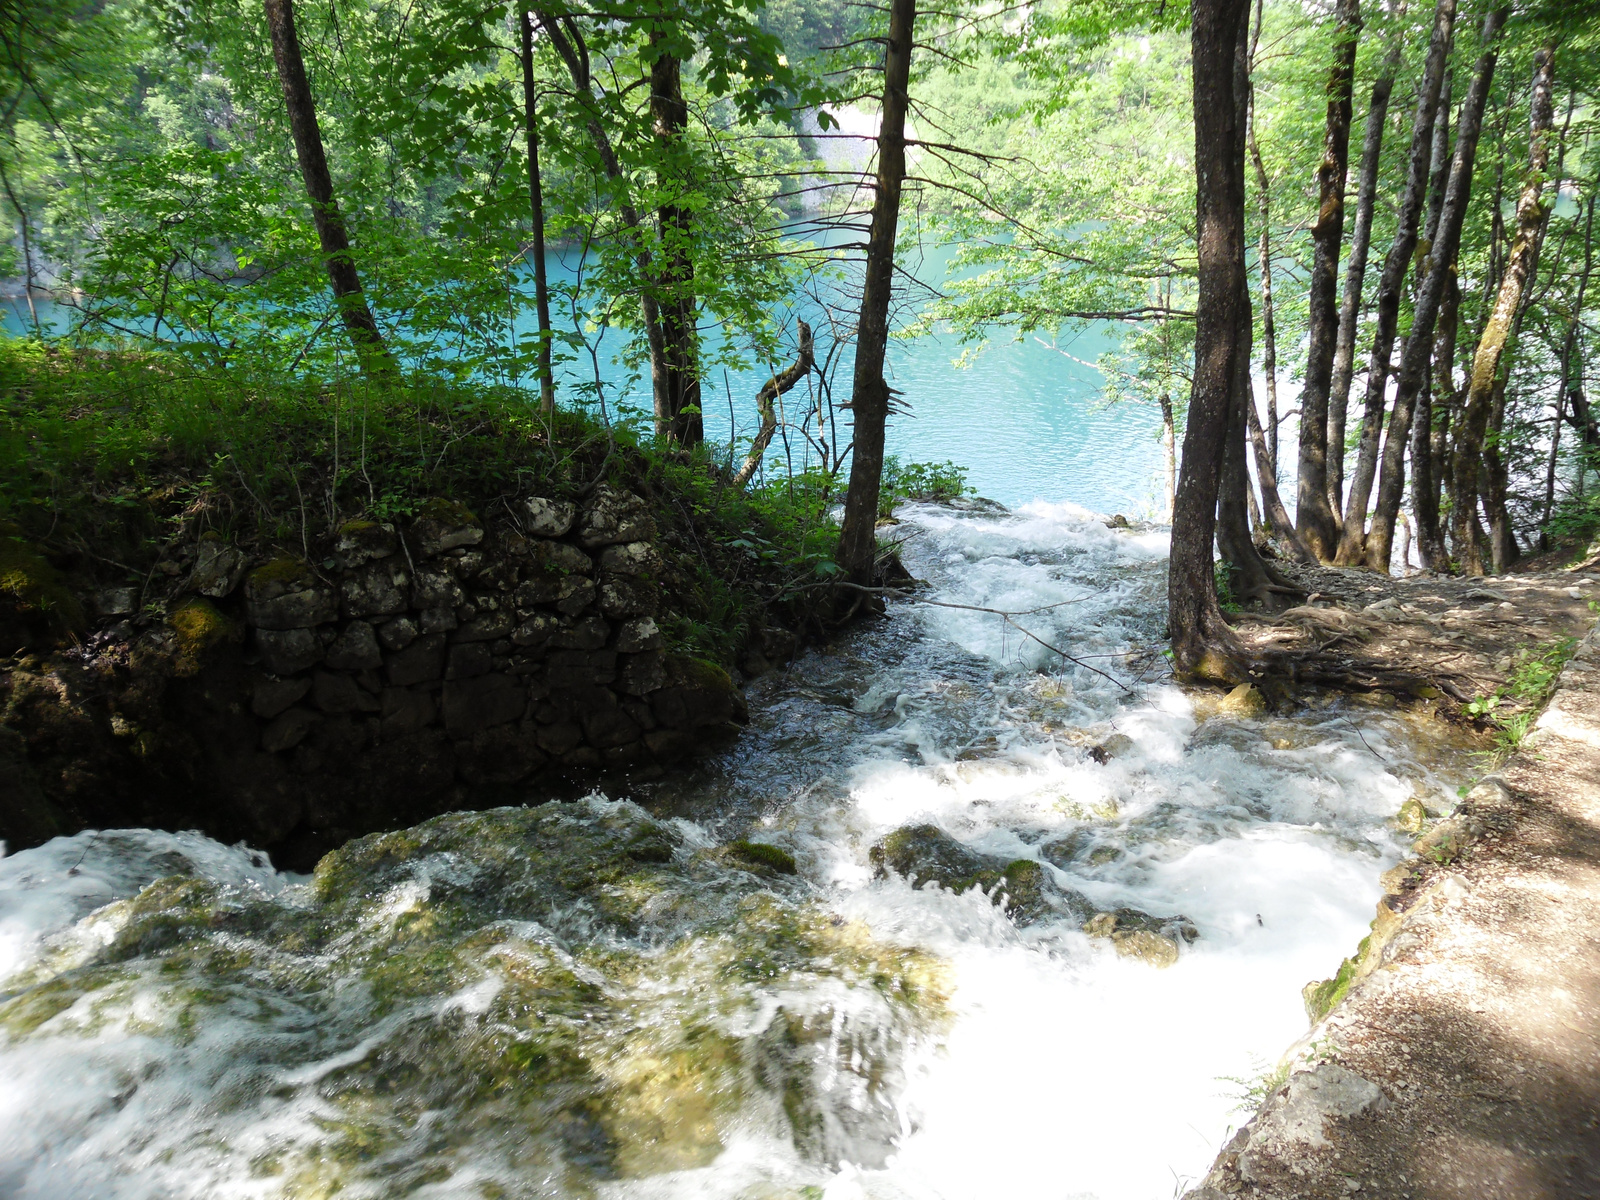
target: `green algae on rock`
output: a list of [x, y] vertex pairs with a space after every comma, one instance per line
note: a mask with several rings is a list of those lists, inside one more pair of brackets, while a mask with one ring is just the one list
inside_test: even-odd
[[560, 1194], [591, 1195], [599, 1182], [706, 1165], [757, 1112], [810, 1158], [880, 1161], [900, 1125], [892, 1104], [904, 1055], [942, 1026], [948, 985], [938, 960], [874, 940], [860, 923], [838, 919], [809, 900], [803, 884], [778, 871], [754, 872], [686, 848], [678, 829], [631, 804], [593, 796], [579, 802], [446, 815], [396, 833], [366, 836], [324, 857], [309, 883], [274, 896], [182, 874], [161, 878], [132, 898], [100, 908], [58, 938], [30, 968], [0, 985], [0, 1039], [14, 1047], [35, 1039], [112, 1038], [125, 1029], [181, 1058], [192, 1039], [231, 1021], [234, 1035], [210, 1046], [206, 1077], [215, 1084], [173, 1129], [174, 1151], [188, 1141], [247, 1144], [247, 1130], [271, 1125], [280, 1132], [249, 1169], [290, 1196], [453, 1179], [505, 1195], [545, 1195], [527, 1182], [536, 1177]]

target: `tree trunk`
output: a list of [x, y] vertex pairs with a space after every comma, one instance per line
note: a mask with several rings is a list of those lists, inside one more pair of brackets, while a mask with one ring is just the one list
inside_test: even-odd
[[1437, 572], [1448, 569], [1448, 554], [1440, 518], [1440, 488], [1448, 472], [1446, 450], [1456, 394], [1453, 369], [1459, 314], [1460, 288], [1454, 270], [1448, 275], [1435, 326], [1432, 352], [1433, 372], [1422, 393], [1427, 402], [1418, 408], [1412, 454], [1413, 468], [1413, 509], [1416, 520], [1419, 556], [1424, 566]]
[[535, 277], [535, 294], [538, 329], [537, 370], [541, 396], [541, 409], [547, 418], [554, 413], [555, 397], [552, 361], [552, 329], [550, 312], [545, 235], [545, 221], [539, 159], [539, 138], [537, 122], [537, 95], [534, 75], [533, 32], [533, 15], [523, 9], [519, 12], [530, 209], [532, 228], [532, 253]]
[[[671, 438], [689, 448], [704, 442], [698, 358], [698, 332], [691, 250], [693, 235], [691, 212], [678, 204], [665, 201], [657, 210], [660, 263], [657, 279], [667, 374], [666, 387]], [[686, 185], [684, 141], [689, 113], [682, 94], [680, 59], [663, 52], [651, 65], [651, 109], [658, 156], [657, 183], [659, 193], [668, 198]], [[652, 43], [659, 43], [663, 35], [652, 34]]]
[[1484, 457], [1485, 481], [1483, 506], [1488, 520], [1488, 532], [1492, 569], [1495, 574], [1504, 574], [1512, 568], [1522, 553], [1515, 539], [1507, 504], [1509, 489], [1509, 462], [1502, 446], [1505, 427], [1507, 374], [1505, 369], [1497, 378], [1491, 403], [1491, 414], [1485, 441]]
[[1175, 416], [1170, 393], [1162, 392], [1159, 398], [1163, 425], [1162, 437], [1165, 463], [1166, 499], [1166, 509], [1169, 521], [1171, 520], [1174, 507], [1177, 472], [1177, 463], [1175, 429]]
[[1425, 262], [1427, 269], [1414, 303], [1410, 335], [1405, 344], [1386, 438], [1373, 525], [1367, 539], [1365, 563], [1371, 569], [1387, 573], [1395, 524], [1404, 491], [1405, 461], [1413, 404], [1426, 382], [1432, 352], [1434, 326], [1449, 278], [1454, 277], [1461, 234], [1470, 197], [1477, 147], [1497, 54], [1498, 40], [1508, 9], [1492, 9], [1484, 18], [1480, 42], [1483, 48], [1471, 85], [1461, 107], [1455, 147], [1435, 243]]
[[1401, 292], [1416, 244], [1426, 190], [1434, 119], [1450, 48], [1455, 12], [1455, 0], [1437, 0], [1427, 58], [1419, 87], [1408, 160], [1407, 178], [1396, 214], [1396, 230], [1381, 277], [1376, 303], [1377, 321], [1369, 364], [1363, 419], [1356, 463], [1345, 505], [1342, 534], [1335, 561], [1342, 565], [1353, 565], [1363, 560], [1367, 510], [1376, 473], [1388, 382], [1400, 308]]
[[1335, 50], [1327, 86], [1328, 99], [1323, 154], [1317, 173], [1320, 208], [1311, 232], [1314, 250], [1308, 293], [1309, 341], [1300, 403], [1297, 496], [1298, 530], [1302, 541], [1319, 561], [1331, 561], [1337, 546], [1338, 524], [1328, 500], [1328, 420], [1334, 353], [1338, 335], [1337, 272], [1343, 233], [1355, 57], [1362, 24], [1358, 0], [1337, 0]]
[[1247, 27], [1248, 0], [1191, 0], [1192, 77], [1197, 185], [1198, 286], [1195, 367], [1172, 523], [1168, 589], [1168, 621], [1175, 671], [1180, 675], [1238, 682], [1242, 649], [1218, 608], [1212, 559], [1222, 469], [1242, 357], [1248, 365], [1248, 345], [1241, 345], [1241, 299], [1247, 295], [1244, 243], [1244, 142], [1235, 58]]
[[1549, 549], [1549, 540], [1545, 529], [1553, 516], [1556, 476], [1561, 432], [1573, 367], [1575, 363], [1581, 316], [1593, 262], [1593, 231], [1597, 192], [1591, 189], [1586, 206], [1584, 244], [1584, 262], [1579, 278], [1577, 297], [1562, 345], [1559, 385], [1547, 467], [1545, 495], [1540, 537], [1540, 549]]
[[[1384, 128], [1391, 95], [1402, 57], [1405, 40], [1399, 27], [1373, 87], [1366, 122], [1357, 192], [1357, 202], [1334, 351], [1327, 410], [1326, 465], [1329, 511], [1337, 525], [1342, 509], [1347, 405], [1353, 376], [1355, 343], [1362, 310], [1361, 301], [1376, 202]], [[1402, 2], [1396, 20], [1404, 17], [1405, 6]]]
[[731, 482], [736, 489], [745, 487], [758, 470], [776, 429], [777, 423], [775, 401], [799, 383], [814, 368], [814, 341], [812, 327], [804, 321], [798, 321], [799, 344], [797, 357], [794, 363], [768, 381], [760, 390], [757, 397], [757, 407], [761, 417], [761, 426], [743, 463]]
[[342, 319], [364, 371], [370, 374], [393, 374], [394, 364], [368, 305], [351, 252], [347, 231], [336, 201], [316, 113], [297, 36], [292, 0], [264, 0], [264, 9], [299, 166], [311, 208], [332, 291]]
[[1505, 359], [1515, 319], [1529, 280], [1539, 235], [1548, 212], [1544, 200], [1545, 173], [1549, 160], [1553, 109], [1552, 94], [1554, 59], [1553, 47], [1547, 45], [1536, 52], [1531, 106], [1529, 167], [1516, 204], [1515, 233], [1492, 311], [1487, 320], [1474, 357], [1454, 464], [1455, 485], [1454, 536], [1462, 573], [1481, 576], [1485, 571], [1484, 548], [1476, 518], [1484, 437], [1491, 417], [1496, 382], [1506, 365]]
[[12, 207], [17, 214], [19, 220], [24, 262], [24, 288], [31, 324], [37, 337], [42, 335], [34, 298], [35, 276], [33, 254], [27, 213], [15, 193], [2, 163], [0, 163], [0, 182]]
[[568, 69], [578, 99], [586, 114], [586, 124], [607, 178], [618, 188], [618, 210], [635, 240], [634, 254], [640, 278], [640, 308], [651, 365], [652, 394], [656, 436], [666, 441], [672, 434], [668, 358], [659, 303], [657, 299], [653, 255], [641, 236], [642, 221], [628, 191], [628, 183], [601, 119], [594, 97], [588, 51], [574, 17], [556, 15], [548, 10], [533, 10], [552, 45]]
[[905, 171], [905, 120], [917, 0], [890, 0], [875, 188], [859, 318], [851, 404], [855, 447], [836, 558], [847, 579], [860, 586], [871, 585], [876, 558], [876, 528], [890, 390], [884, 376], [900, 198]]

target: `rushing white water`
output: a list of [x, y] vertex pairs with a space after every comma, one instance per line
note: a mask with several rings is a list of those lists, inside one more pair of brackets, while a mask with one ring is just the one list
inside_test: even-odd
[[[341, 1179], [342, 1195], [816, 1198], [1170, 1197], [1200, 1176], [1228, 1132], [1241, 1086], [1305, 1030], [1300, 985], [1330, 974], [1361, 938], [1400, 842], [1385, 823], [1414, 792], [1442, 805], [1465, 756], [1436, 726], [1372, 707], [1330, 702], [1277, 717], [1210, 714], [1160, 677], [1164, 531], [1116, 531], [1072, 506], [1033, 506], [1008, 516], [921, 506], [903, 514], [908, 566], [931, 582], [922, 599], [1021, 613], [1014, 625], [991, 613], [915, 602], [750, 689], [756, 723], [733, 750], [686, 777], [640, 790], [635, 800], [676, 824], [679, 860], [734, 836], [772, 842], [795, 854], [802, 879], [779, 888], [800, 914], [818, 905], [839, 925], [941, 960], [949, 998], [927, 1037], [872, 1036], [899, 1020], [884, 1004], [851, 1002], [833, 962], [718, 995], [716, 1023], [731, 1038], [764, 1036], [778, 1010], [819, 1014], [835, 1026], [816, 1079], [835, 1092], [829, 1128], [888, 1097], [893, 1117], [798, 1150], [773, 1091], [750, 1087], [707, 1158], [661, 1153], [647, 1168], [516, 1179], [505, 1130], [438, 1104], [404, 1136], [453, 1146], [427, 1173]], [[126, 976], [102, 1020], [62, 1025], [90, 996], [62, 1015], [0, 1028], [0, 1195], [324, 1195], [328, 1189], [262, 1167], [278, 1144], [308, 1144], [332, 1119], [314, 1081], [363, 1060], [390, 1032], [329, 1019], [321, 1000], [262, 1024], [230, 1002], [190, 1005], [176, 1023], [157, 1001], [163, 970], [157, 945]], [[306, 890], [262, 867], [259, 857], [187, 834], [84, 834], [0, 860], [0, 999], [50, 954], [69, 966], [112, 938], [117, 900], [174, 871], [212, 880], [290, 919]], [[1032, 859], [1095, 907], [1188, 917], [1200, 936], [1162, 971], [1083, 934], [1080, 915], [1020, 924], [976, 888], [963, 894], [874, 872], [868, 848], [898, 827], [930, 824], [996, 861]], [[690, 1021], [687, 995], [718, 986], [692, 941], [713, 936], [690, 926], [688, 949], [663, 955], [627, 991], [634, 1031]], [[502, 985], [494, 973], [423, 999], [432, 1022], [490, 1020]], [[437, 887], [425, 872], [394, 888], [364, 924], [395, 922]], [[538, 938], [583, 976], [585, 925], [549, 919]], [[688, 886], [727, 889], [722, 875], [701, 874]], [[1106, 672], [1062, 662], [1060, 650]]]

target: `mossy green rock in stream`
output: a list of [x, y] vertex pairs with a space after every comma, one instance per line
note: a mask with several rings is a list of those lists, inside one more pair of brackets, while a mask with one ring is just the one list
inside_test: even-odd
[[891, 871], [921, 883], [932, 881], [958, 893], [978, 887], [998, 903], [1005, 898], [1008, 913], [1023, 924], [1055, 916], [1069, 916], [1081, 921], [1094, 908], [1081, 894], [1057, 886], [1046, 865], [1031, 859], [1007, 860], [975, 852], [933, 825], [919, 825], [896, 829], [871, 848], [868, 856], [880, 875]]
[[589, 800], [441, 816], [408, 830], [362, 838], [323, 858], [308, 884], [273, 895], [178, 874], [97, 911], [54, 940], [36, 964], [0, 984], [0, 1057], [47, 1038], [53, 1053], [107, 1054], [129, 1046], [160, 1064], [129, 1102], [161, 1105], [161, 1079], [183, 1090], [182, 1120], [144, 1125], [167, 1128], [176, 1162], [205, 1145], [209, 1172], [229, 1153], [244, 1156], [232, 1175], [275, 1195], [406, 1194], [422, 1183], [449, 1180], [488, 1196], [592, 1195], [601, 1181], [696, 1167], [716, 1157], [733, 1127], [789, 1138], [812, 1161], [881, 1161], [900, 1125], [889, 1102], [905, 1051], [942, 1025], [947, 984], [938, 960], [880, 942], [808, 901], [805, 884], [776, 870], [754, 872], [685, 845], [677, 831], [630, 803]]

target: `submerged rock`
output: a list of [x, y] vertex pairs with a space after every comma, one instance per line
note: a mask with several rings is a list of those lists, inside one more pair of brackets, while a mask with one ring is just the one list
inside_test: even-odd
[[[385, 1192], [407, 1177], [501, 1195], [536, 1177], [554, 1194], [590, 1195], [598, 1182], [707, 1165], [733, 1132], [790, 1138], [805, 1156], [880, 1162], [900, 1128], [892, 1102], [904, 1053], [943, 1023], [947, 982], [936, 959], [875, 941], [864, 927], [823, 911], [777, 869], [755, 872], [684, 850], [679, 832], [630, 803], [589, 800], [447, 815], [399, 832], [364, 837], [323, 858], [308, 884], [275, 893], [198, 876], [186, 862], [133, 897], [97, 910], [46, 947], [31, 967], [0, 984], [0, 1047], [48, 1039], [52, 1054], [129, 1052], [154, 1065], [104, 1119], [134, 1121], [168, 1143], [143, 1148], [182, 1164], [203, 1145], [208, 1167], [237, 1152], [233, 1177], [277, 1175], [296, 1193]], [[227, 1149], [268, 1125], [276, 1131], [265, 1155]], [[202, 1073], [187, 1066], [196, 1033], [207, 1063]]]
[[976, 887], [988, 894], [995, 903], [1006, 902], [1008, 912], [1023, 925], [1062, 914], [1079, 920], [1094, 908], [1083, 895], [1056, 885], [1048, 867], [1033, 859], [1006, 860], [977, 853], [931, 824], [896, 829], [870, 849], [869, 858], [880, 876], [895, 873], [921, 884], [931, 881], [958, 893]]
[[1096, 913], [1082, 928], [1091, 937], [1111, 940], [1118, 954], [1164, 968], [1175, 964], [1178, 960], [1181, 944], [1191, 943], [1199, 937], [1198, 930], [1188, 918], [1181, 916], [1161, 918], [1130, 908], [1120, 908], [1113, 911]]

